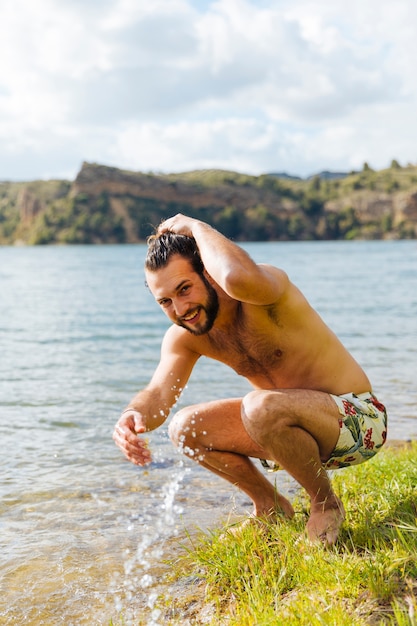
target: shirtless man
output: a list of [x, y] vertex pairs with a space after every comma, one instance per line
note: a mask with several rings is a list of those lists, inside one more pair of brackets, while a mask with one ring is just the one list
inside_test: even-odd
[[150, 239], [145, 268], [147, 284], [156, 301], [173, 323], [163, 338], [160, 361], [149, 384], [132, 399], [116, 425], [113, 438], [128, 460], [141, 467], [151, 462], [151, 453], [141, 435], [158, 427], [165, 421], [190, 377], [193, 367], [201, 355], [223, 362], [248, 379], [254, 389], [244, 397], [211, 401], [181, 409], [169, 424], [169, 434], [174, 444], [199, 464], [237, 486], [252, 499], [254, 507], [253, 518], [274, 519], [280, 514], [290, 519], [294, 513], [291, 503], [279, 493], [251, 458], [272, 460], [287, 471], [307, 492], [311, 502], [310, 515], [306, 528], [308, 538], [333, 545], [345, 516], [343, 504], [333, 491], [326, 468], [345, 467], [371, 458], [383, 444], [386, 437], [386, 411], [371, 392], [371, 383], [362, 369], [282, 270], [265, 264], [256, 264], [245, 251], [205, 223], [180, 214], [163, 222]]

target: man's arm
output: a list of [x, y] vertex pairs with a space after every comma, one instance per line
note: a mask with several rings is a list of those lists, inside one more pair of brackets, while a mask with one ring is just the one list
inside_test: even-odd
[[138, 435], [158, 428], [167, 418], [172, 407], [177, 401], [189, 378], [195, 364], [200, 355], [189, 349], [181, 339], [186, 331], [172, 326], [167, 332], [162, 343], [160, 361], [147, 387], [134, 396], [128, 406], [122, 413], [114, 429], [113, 438], [116, 444], [130, 461], [138, 465], [143, 466], [151, 461], [151, 454], [147, 446], [147, 442]]
[[231, 297], [237, 300], [257, 305], [267, 305], [276, 302], [285, 292], [289, 283], [288, 277], [284, 271], [264, 264], [256, 264], [243, 249], [204, 222], [179, 214], [161, 223], [158, 232], [170, 231], [192, 237], [196, 240], [205, 269], [220, 287]]

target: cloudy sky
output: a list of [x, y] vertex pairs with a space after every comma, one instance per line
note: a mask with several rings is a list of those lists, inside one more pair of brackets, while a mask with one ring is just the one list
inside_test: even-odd
[[416, 0], [127, 0], [0, 0], [0, 180], [30, 180], [42, 178], [74, 178], [84, 160], [139, 171], [174, 172], [207, 168], [223, 168], [253, 174], [285, 171], [303, 177], [322, 170], [347, 171], [361, 167], [365, 161], [377, 169], [387, 167], [394, 157], [402, 164], [417, 163], [417, 8]]

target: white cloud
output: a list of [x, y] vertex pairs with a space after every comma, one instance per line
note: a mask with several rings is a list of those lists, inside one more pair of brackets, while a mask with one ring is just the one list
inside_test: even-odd
[[181, 122], [174, 124], [169, 124], [163, 127], [155, 123], [130, 126], [118, 135], [117, 148], [118, 161], [125, 165], [132, 164], [134, 169], [149, 171], [182, 171], [191, 169], [210, 168], [216, 161], [216, 167], [230, 170], [230, 163], [234, 163], [234, 168], [240, 171], [256, 171], [260, 173], [267, 168], [271, 149], [275, 151], [278, 138], [275, 126], [271, 127], [252, 119], [227, 118], [209, 121]]
[[368, 161], [378, 168], [389, 164], [391, 158], [415, 162], [417, 133], [414, 118], [417, 100], [415, 75], [417, 6], [412, 0], [350, 0], [348, 12], [342, 0], [294, 0], [280, 3], [264, 0], [152, 0], [38, 0], [35, 6], [30, 0], [3, 0], [0, 14], [0, 178], [73, 177], [84, 159], [127, 168], [166, 171], [204, 167], [220, 167], [255, 173], [286, 170], [303, 175], [322, 169], [350, 169]]

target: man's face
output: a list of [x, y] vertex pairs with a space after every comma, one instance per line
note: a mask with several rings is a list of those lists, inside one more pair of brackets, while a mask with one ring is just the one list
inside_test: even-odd
[[176, 254], [165, 267], [153, 272], [146, 270], [146, 279], [150, 290], [161, 307], [172, 322], [184, 328], [195, 335], [201, 335], [209, 332], [213, 325], [217, 316], [219, 305], [217, 293], [205, 276], [197, 274], [193, 269], [189, 261]]

